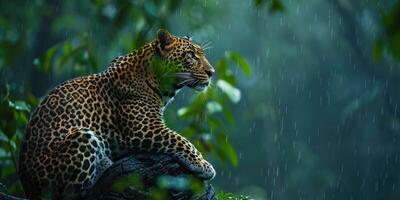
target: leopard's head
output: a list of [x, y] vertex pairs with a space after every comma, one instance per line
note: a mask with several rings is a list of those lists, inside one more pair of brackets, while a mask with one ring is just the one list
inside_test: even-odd
[[172, 63], [175, 65], [168, 65], [165, 67], [175, 67], [175, 73], [174, 73], [178, 80], [176, 84], [175, 88], [180, 88], [185, 86], [201, 91], [203, 90], [210, 84], [211, 78], [215, 72], [214, 68], [210, 64], [205, 55], [203, 48], [199, 45], [192, 42], [190, 38], [186, 37], [180, 37], [174, 36], [165, 30], [160, 29], [157, 34], [157, 43], [158, 41], [157, 49], [163, 60], [167, 63]]

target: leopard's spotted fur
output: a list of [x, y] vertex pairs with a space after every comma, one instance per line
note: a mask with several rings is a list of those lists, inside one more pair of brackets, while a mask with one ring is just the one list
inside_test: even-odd
[[[68, 81], [53, 89], [34, 112], [27, 127], [25, 139], [21, 146], [19, 168], [20, 177], [28, 198], [38, 199], [44, 194], [50, 193], [61, 197], [68, 193], [82, 194], [92, 187], [102, 173], [117, 159], [129, 153], [140, 152], [153, 152], [170, 154], [200, 177], [210, 179], [216, 175], [213, 168], [188, 140], [166, 127], [162, 119], [165, 96], [173, 96], [176, 90], [185, 85], [195, 88], [200, 88], [207, 86], [214, 70], [205, 57], [203, 50], [186, 38], [174, 37], [166, 31], [160, 29], [155, 40], [130, 54], [114, 59], [109, 68], [101, 73], [75, 79]], [[158, 56], [166, 62], [175, 61], [181, 63], [180, 73], [184, 79], [180, 84], [175, 84], [172, 91], [161, 91], [158, 79], [149, 68], [154, 56]]]

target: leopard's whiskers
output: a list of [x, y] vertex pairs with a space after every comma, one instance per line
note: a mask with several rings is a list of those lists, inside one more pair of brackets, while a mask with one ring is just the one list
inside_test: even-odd
[[193, 82], [196, 81], [196, 80], [192, 78], [187, 78], [189, 79], [185, 79], [178, 84], [178, 86], [184, 85], [188, 86], [192, 85]]
[[204, 51], [212, 48], [211, 44], [213, 43], [209, 40], [207, 41], [205, 41], [200, 44], [201, 47]]

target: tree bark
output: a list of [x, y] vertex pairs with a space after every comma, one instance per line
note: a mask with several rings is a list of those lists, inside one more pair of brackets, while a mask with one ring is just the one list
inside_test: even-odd
[[[186, 199], [209, 200], [216, 200], [216, 195], [212, 186], [206, 181], [195, 178], [186, 168], [182, 166], [169, 156], [165, 155], [147, 154], [140, 154], [138, 155], [133, 155], [122, 159], [114, 163], [103, 175], [85, 198], [86, 199], [128, 199], [137, 200], [148, 199], [156, 193], [163, 194], [163, 197], [167, 199]], [[122, 180], [126, 185], [126, 181], [132, 179], [132, 175], [140, 176], [140, 188], [136, 188], [132, 185], [118, 186], [121, 188], [112, 187]], [[194, 179], [199, 183], [200, 188], [197, 189], [197, 192], [193, 192], [190, 188], [189, 182]], [[167, 188], [161, 182], [162, 178], [171, 187]]]
[[[111, 200], [141, 200], [150, 199], [155, 195], [159, 195], [163, 199], [171, 199], [184, 200], [188, 199], [203, 200], [217, 200], [214, 189], [208, 182], [197, 178], [183, 166], [178, 163], [172, 158], [166, 155], [148, 154], [130, 155], [117, 161], [108, 169], [104, 173], [93, 188], [82, 199]], [[0, 192], [0, 200], [22, 200], [24, 199], [9, 195]], [[192, 186], [188, 183], [197, 183], [194, 191]], [[140, 177], [139, 179], [132, 177]]]

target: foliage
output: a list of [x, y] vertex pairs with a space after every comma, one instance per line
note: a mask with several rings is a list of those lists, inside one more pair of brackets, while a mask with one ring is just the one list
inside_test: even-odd
[[44, 73], [48, 73], [50, 70], [54, 70], [55, 73], [60, 73], [69, 62], [73, 64], [73, 70], [79, 74], [83, 74], [92, 73], [98, 71], [97, 59], [94, 54], [94, 46], [93, 41], [90, 41], [87, 33], [83, 33], [81, 36], [64, 41], [54, 45], [46, 51], [46, 52], [42, 57], [33, 59], [33, 64], [39, 69], [43, 71]]
[[217, 196], [217, 199], [220, 200], [249, 200], [252, 199], [248, 196], [242, 195], [240, 195], [236, 197], [235, 195], [231, 193], [219, 192]]
[[[29, 115], [38, 104], [40, 98], [56, 84], [68, 78], [98, 72], [104, 69], [109, 61], [114, 57], [140, 47], [154, 37], [156, 30], [160, 27], [168, 28], [171, 15], [182, 9], [189, 10], [198, 3], [188, 5], [179, 0], [169, 0], [160, 2], [156, 0], [130, 2], [121, 0], [111, 1], [101, 1], [95, 0], [82, 2], [76, 1], [61, 2], [37, 1], [31, 5], [25, 4], [16, 10], [17, 2], [3, 2], [0, 11], [3, 15], [0, 16], [0, 74], [6, 79], [1, 79], [0, 83], [7, 86], [1, 90], [0, 119], [0, 156], [2, 160], [0, 164], [0, 182], [7, 184], [8, 192], [22, 195], [22, 189], [18, 182], [17, 171], [18, 150]], [[190, 105], [179, 110], [177, 115], [192, 124], [183, 130], [183, 134], [192, 138], [203, 152], [214, 154], [224, 163], [228, 162], [236, 166], [238, 162], [236, 151], [228, 139], [228, 133], [225, 128], [227, 121], [231, 127], [234, 121], [229, 102], [237, 103], [240, 98], [240, 90], [236, 88], [237, 82], [227, 62], [237, 63], [246, 75], [251, 75], [250, 66], [245, 59], [236, 53], [228, 52], [226, 56], [220, 60], [217, 66], [217, 73], [221, 73], [217, 82], [217, 87], [212, 87], [206, 92], [193, 95], [193, 100]], [[154, 71], [158, 74], [171, 75], [174, 71]], [[127, 181], [122, 179], [116, 187], [122, 187]], [[20, 24], [24, 29], [19, 29], [11, 24]], [[203, 22], [207, 18], [201, 19], [196, 18], [196, 23]], [[18, 74], [22, 67], [26, 73]], [[34, 87], [22, 87], [25, 83]], [[201, 28], [199, 23], [193, 29]], [[164, 87], [170, 83], [162, 83]], [[14, 9], [17, 12], [8, 12]]]
[[270, 13], [271, 12], [283, 12], [284, 10], [284, 6], [281, 0], [253, 0], [255, 5], [255, 7], [260, 8], [264, 6], [266, 4], [268, 5]]
[[230, 103], [238, 103], [241, 97], [241, 93], [239, 89], [236, 88], [237, 82], [236, 77], [233, 75], [232, 68], [228, 67], [230, 62], [232, 63], [236, 63], [243, 73], [250, 77], [251, 73], [251, 69], [250, 66], [244, 58], [238, 54], [233, 52], [226, 52], [225, 57], [217, 61], [216, 69], [217, 79], [213, 81], [217, 83], [206, 89], [206, 91], [193, 96], [189, 106], [183, 107], [178, 110], [177, 113], [179, 117], [189, 123], [189, 126], [182, 130], [182, 134], [194, 140], [199, 146], [201, 151], [206, 152], [210, 152], [215, 155], [224, 163], [229, 162], [234, 166], [238, 166], [238, 157], [236, 151], [228, 139], [228, 126], [231, 126], [235, 124], [235, 120], [231, 110]]
[[150, 67], [159, 82], [160, 88], [161, 93], [164, 94], [165, 92], [172, 91], [174, 86], [178, 82], [176, 74], [177, 73], [179, 72], [179, 67], [180, 63], [170, 63], [168, 64], [164, 62], [157, 56], [153, 59], [153, 60]]
[[375, 41], [375, 45], [373, 51], [373, 55], [375, 60], [381, 60], [384, 50], [386, 50], [398, 61], [400, 61], [400, 5], [400, 1], [397, 1], [394, 5], [388, 12], [383, 15], [382, 19], [383, 31]]
[[[15, 192], [21, 189], [18, 181], [17, 168], [18, 150], [22, 139], [25, 126], [29, 118], [29, 113], [31, 112], [31, 108], [37, 104], [37, 99], [23, 88], [16, 88], [7, 84], [2, 91], [0, 98], [0, 158], [2, 161], [0, 165], [0, 180], [7, 185], [10, 192]], [[17, 97], [18, 89], [24, 91], [22, 95], [26, 99], [20, 99]]]

